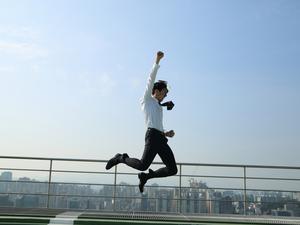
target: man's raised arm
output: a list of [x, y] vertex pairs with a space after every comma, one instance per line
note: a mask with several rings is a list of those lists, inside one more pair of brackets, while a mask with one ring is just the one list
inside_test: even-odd
[[160, 66], [159, 65], [160, 60], [164, 57], [164, 53], [160, 51], [158, 51], [156, 57], [155, 64], [154, 64], [148, 79], [146, 89], [144, 94], [143, 99], [150, 97], [151, 97], [152, 93], [152, 91], [156, 77], [157, 72]]

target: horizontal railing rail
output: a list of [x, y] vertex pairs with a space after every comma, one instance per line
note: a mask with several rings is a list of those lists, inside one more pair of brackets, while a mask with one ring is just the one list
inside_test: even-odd
[[[198, 163], [185, 163], [179, 162], [181, 163], [177, 163], [178, 165], [193, 166], [199, 166], [218, 167], [238, 167], [257, 168], [276, 169], [291, 169], [300, 170], [300, 166], [284, 166], [264, 165], [254, 165], [234, 164], [218, 164]], [[44, 160], [49, 161], [51, 160], [56, 161], [60, 161], [87, 162], [98, 162], [105, 163], [108, 161], [106, 160], [84, 159], [68, 158], [63, 158], [43, 157], [33, 157], [13, 156], [0, 156], [0, 159], [14, 159], [33, 160]], [[161, 165], [163, 163], [159, 162], [153, 162], [153, 164], [157, 164]]]

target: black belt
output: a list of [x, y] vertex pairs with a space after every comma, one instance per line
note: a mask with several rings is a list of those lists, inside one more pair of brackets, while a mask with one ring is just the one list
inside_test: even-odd
[[147, 130], [155, 132], [160, 134], [164, 136], [165, 136], [165, 133], [157, 129], [153, 128], [148, 128]]

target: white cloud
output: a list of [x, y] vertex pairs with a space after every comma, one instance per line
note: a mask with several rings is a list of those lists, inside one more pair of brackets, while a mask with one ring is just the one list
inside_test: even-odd
[[24, 27], [0, 27], [0, 52], [3, 56], [4, 53], [7, 56], [19, 57], [25, 59], [29, 59], [45, 57], [48, 55], [48, 51], [40, 45], [40, 34], [32, 28], [23, 26]]
[[133, 77], [129, 79], [129, 82], [132, 88], [136, 88], [141, 87], [142, 83], [142, 79], [141, 78]]
[[29, 40], [33, 41], [38, 41], [40, 38], [40, 34], [36, 31], [33, 29], [29, 27], [24, 26], [22, 27], [0, 27], [0, 34], [3, 39], [9, 39], [7, 40], [16, 39]]
[[15, 67], [9, 66], [0, 66], [0, 71], [1, 75], [3, 73], [11, 73], [15, 72]]
[[111, 93], [113, 89], [116, 85], [116, 83], [112, 78], [112, 77], [107, 74], [101, 74], [103, 75], [99, 76], [98, 80], [98, 84], [100, 89], [103, 94]]
[[89, 74], [81, 75], [79, 77], [81, 83], [83, 83], [83, 92], [90, 94], [99, 94], [102, 96], [107, 96], [113, 92], [113, 90], [116, 86], [117, 85], [115, 80], [114, 80], [112, 76], [106, 73], [104, 73], [100, 75], [93, 75]]
[[0, 53], [3, 54], [11, 55], [21, 57], [27, 59], [38, 58], [42, 57], [46, 57], [48, 54], [46, 50], [36, 45], [31, 43], [13, 42], [9, 42], [1, 41], [0, 39]]

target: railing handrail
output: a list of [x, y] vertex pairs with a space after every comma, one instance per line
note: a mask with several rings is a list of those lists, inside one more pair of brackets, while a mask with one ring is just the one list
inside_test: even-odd
[[[225, 164], [205, 163], [193, 163], [177, 162], [177, 165], [192, 166], [198, 166], [225, 167], [237, 167], [242, 168], [240, 167], [255, 168], [276, 169], [291, 169], [300, 170], [300, 166], [289, 166], [275, 165], [277, 166], [271, 165], [263, 165], [243, 164]], [[0, 156], [0, 158], [7, 159], [15, 159], [36, 160], [44, 160], [51, 161], [49, 160], [58, 161], [68, 161], [87, 162], [95, 162], [104, 163], [108, 161], [108, 160], [87, 159], [65, 158], [44, 157], [35, 157], [15, 156]], [[153, 164], [164, 164], [161, 162], [153, 162]]]

